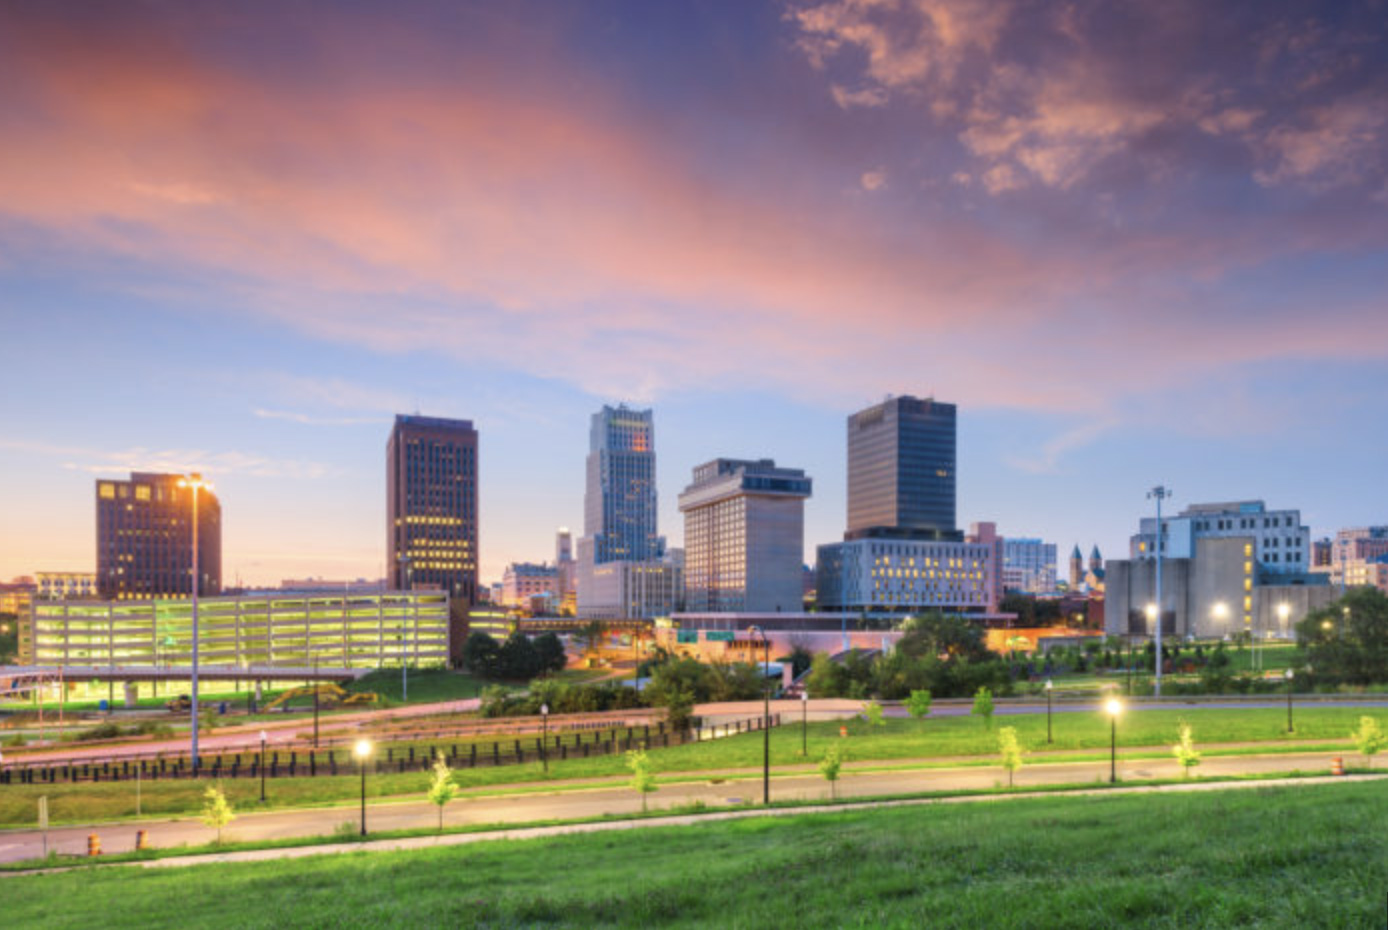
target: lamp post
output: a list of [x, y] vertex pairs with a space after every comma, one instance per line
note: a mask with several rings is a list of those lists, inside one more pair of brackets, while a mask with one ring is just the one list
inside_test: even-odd
[[769, 640], [760, 626], [751, 626], [748, 632], [758, 636], [762, 642], [764, 654], [764, 659], [762, 679], [764, 698], [764, 713], [763, 722], [764, 744], [764, 767], [763, 775], [764, 805], [769, 806], [769, 699], [770, 693], [766, 677], [769, 666]]
[[1155, 635], [1156, 657], [1155, 667], [1154, 696], [1161, 697], [1162, 665], [1162, 624], [1161, 620], [1163, 533], [1161, 512], [1163, 500], [1171, 495], [1171, 490], [1163, 486], [1157, 486], [1148, 493], [1148, 498], [1156, 500], [1156, 526], [1154, 547], [1156, 560], [1155, 573], [1155, 597], [1157, 616]]
[[313, 658], [313, 670], [314, 678], [313, 683], [314, 705], [314, 720], [313, 745], [315, 750], [319, 748], [319, 711], [320, 703], [318, 669], [318, 658], [316, 653]]
[[263, 804], [266, 800], [265, 752], [266, 750], [267, 736], [266, 731], [261, 730], [259, 735], [260, 737], [260, 754], [258, 767], [260, 771], [260, 800]]
[[1048, 744], [1053, 743], [1052, 732], [1052, 698], [1053, 684], [1051, 679], [1047, 679], [1044, 686], [1047, 699], [1047, 712]]
[[181, 488], [191, 488], [193, 497], [192, 515], [192, 583], [191, 587], [192, 619], [191, 692], [191, 735], [190, 760], [192, 772], [196, 778], [199, 768], [199, 599], [200, 577], [199, 550], [199, 492], [203, 489], [212, 490], [212, 484], [203, 480], [199, 473], [193, 473], [178, 480], [177, 486]]
[[540, 710], [542, 718], [542, 738], [541, 751], [543, 770], [546, 777], [548, 773], [547, 755], [548, 751], [547, 746], [547, 721], [549, 710], [547, 703], [542, 703]]
[[[1158, 605], [1154, 602], [1148, 604], [1145, 609], [1145, 613], [1149, 623], [1149, 629], [1154, 626], [1159, 627], [1160, 623], [1160, 611]], [[1157, 675], [1160, 676], [1160, 644], [1158, 639], [1155, 644], [1156, 648], [1156, 653], [1154, 661], [1154, 669]], [[1154, 691], [1154, 696], [1160, 696], [1159, 683]]]
[[1287, 700], [1288, 722], [1287, 733], [1294, 733], [1293, 708], [1294, 674], [1293, 669], [1287, 668], [1284, 673], [1287, 684]]
[[801, 693], [802, 707], [802, 756], [808, 758], [807, 743], [807, 709], [809, 697], [808, 692], [807, 682]]
[[1116, 783], [1116, 722], [1122, 710], [1122, 703], [1115, 697], [1110, 697], [1106, 703], [1106, 710], [1111, 719], [1111, 766], [1110, 783]]
[[[402, 672], [402, 703], [406, 703], [408, 694], [407, 671], [407, 646], [403, 629], [402, 628], [400, 652], [400, 657]], [[412, 559], [407, 553], [401, 553], [398, 560], [405, 565], [407, 590], [412, 590]]]
[[359, 762], [361, 781], [361, 818], [360, 835], [364, 837], [367, 835], [366, 817], [366, 762], [372, 751], [372, 745], [369, 739], [358, 739], [354, 747], [354, 752]]

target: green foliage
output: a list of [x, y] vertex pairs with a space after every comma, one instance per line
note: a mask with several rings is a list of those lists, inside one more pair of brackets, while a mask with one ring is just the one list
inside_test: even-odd
[[974, 694], [979, 687], [987, 687], [1000, 695], [1011, 691], [1011, 679], [1007, 665], [983, 647], [982, 631], [961, 619], [926, 615], [907, 619], [905, 634], [895, 649], [874, 658], [859, 650], [851, 650], [837, 663], [824, 653], [815, 655], [808, 681], [809, 692], [816, 697], [840, 697], [860, 700], [870, 696], [886, 700], [902, 700], [913, 691], [926, 690], [940, 697], [959, 697]]
[[461, 656], [463, 667], [477, 676], [487, 678], [497, 677], [500, 648], [495, 639], [485, 632], [473, 631], [468, 636], [463, 645]]
[[216, 842], [220, 845], [222, 837], [222, 829], [235, 819], [235, 814], [220, 785], [209, 785], [204, 792], [204, 802], [200, 815], [200, 819], [203, 824], [218, 831]]
[[869, 701], [863, 705], [861, 716], [870, 727], [883, 727], [885, 724], [882, 705], [876, 701]]
[[1367, 716], [1361, 716], [1359, 723], [1359, 728], [1351, 735], [1360, 753], [1365, 756], [1368, 766], [1372, 767], [1372, 756], [1383, 749], [1388, 743], [1388, 737], [1380, 727], [1375, 718]]
[[905, 702], [905, 707], [913, 718], [920, 720], [927, 716], [931, 711], [932, 695], [929, 690], [912, 690]]
[[1388, 596], [1376, 588], [1365, 587], [1350, 590], [1344, 597], [1320, 610], [1310, 612], [1296, 627], [1297, 636], [1316, 681], [1364, 685], [1388, 681]]
[[538, 675], [542, 671], [540, 657], [528, 636], [518, 630], [509, 635], [500, 648], [497, 663], [497, 673], [495, 677], [517, 681], [528, 680]]
[[831, 744], [819, 763], [818, 768], [823, 777], [830, 783], [831, 799], [836, 799], [836, 783], [840, 775], [841, 768], [844, 760], [837, 744]]
[[996, 657], [986, 648], [984, 631], [981, 627], [958, 615], [949, 615], [936, 611], [909, 617], [902, 625], [903, 636], [895, 648], [913, 657], [928, 655], [972, 661], [985, 661]]
[[1192, 737], [1192, 727], [1188, 722], [1181, 720], [1178, 731], [1178, 743], [1172, 747], [1173, 754], [1182, 768], [1184, 776], [1189, 778], [1191, 768], [1200, 764], [1201, 753], [1194, 748]]
[[647, 795], [657, 790], [654, 775], [651, 770], [648, 756], [644, 749], [629, 750], [625, 753], [626, 763], [632, 774], [631, 787], [641, 794], [643, 814], [647, 811]]
[[438, 825], [440, 833], [442, 832], [444, 807], [457, 795], [458, 787], [453, 778], [453, 773], [442, 751], [436, 751], [436, 757], [432, 768], [427, 795], [428, 800], [438, 807]]
[[646, 695], [651, 705], [669, 707], [672, 700], [679, 700], [690, 696], [695, 703], [749, 700], [763, 696], [764, 679], [759, 668], [751, 663], [704, 663], [690, 657], [673, 658], [656, 668], [646, 688]]
[[552, 673], [562, 671], [567, 665], [567, 656], [562, 642], [555, 632], [550, 631], [541, 634], [534, 639], [533, 644], [538, 662], [539, 672], [544, 673]]
[[991, 721], [994, 710], [994, 702], [992, 692], [986, 687], [980, 686], [975, 694], [971, 714], [982, 718], [986, 728], [991, 728]]
[[998, 747], [1001, 763], [1009, 777], [1009, 788], [1013, 787], [1014, 773], [1022, 768], [1024, 752], [1018, 740], [1016, 728], [1009, 726], [1001, 727], [998, 733]]
[[793, 643], [793, 648], [789, 655], [781, 657], [778, 661], [790, 663], [792, 670], [792, 675], [797, 678], [812, 667], [814, 653], [802, 643]]
[[1058, 601], [1051, 599], [1041, 599], [1029, 594], [1014, 592], [1004, 596], [998, 608], [1002, 612], [1018, 614], [1018, 625], [1025, 627], [1060, 625], [1065, 618]]

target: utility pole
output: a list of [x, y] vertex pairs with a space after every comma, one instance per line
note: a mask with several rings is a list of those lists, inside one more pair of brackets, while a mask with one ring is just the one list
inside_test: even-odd
[[1154, 695], [1160, 698], [1161, 692], [1163, 655], [1162, 648], [1163, 603], [1162, 598], [1162, 559], [1163, 547], [1162, 502], [1172, 494], [1169, 488], [1159, 485], [1148, 493], [1148, 498], [1156, 500], [1155, 565], [1155, 599], [1156, 603], [1155, 648], [1156, 652], [1155, 661]]

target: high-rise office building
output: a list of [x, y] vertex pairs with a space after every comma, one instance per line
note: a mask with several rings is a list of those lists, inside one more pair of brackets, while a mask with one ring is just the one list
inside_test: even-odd
[[615, 408], [606, 406], [592, 416], [586, 481], [584, 536], [591, 540], [594, 564], [616, 561], [640, 561], [662, 557], [665, 541], [657, 535], [657, 501], [653, 415], [651, 410], [634, 410], [621, 405]]
[[1056, 572], [1057, 546], [1037, 538], [1009, 538], [1004, 540], [1002, 577], [1005, 590], [1033, 593], [1049, 593], [1056, 589]]
[[[96, 581], [99, 594], [104, 599], [137, 599], [191, 597], [192, 590], [193, 558], [193, 490], [179, 486], [181, 475], [132, 473], [129, 481], [102, 479], [96, 481], [97, 540]], [[221, 510], [218, 498], [208, 489], [198, 492], [199, 596], [215, 595], [221, 592]]]
[[893, 538], [951, 540], [963, 539], [956, 525], [956, 406], [908, 396], [896, 397], [851, 415], [848, 420], [848, 518], [845, 539], [884, 537]]
[[578, 541], [577, 609], [580, 617], [640, 618], [668, 613], [677, 607], [682, 595], [682, 568], [665, 559], [665, 540], [657, 533], [657, 503], [653, 417], [651, 410], [634, 410], [624, 406], [605, 406], [592, 417], [586, 471], [584, 536]]
[[679, 497], [679, 507], [685, 518], [685, 609], [692, 612], [800, 612], [803, 608], [803, 501], [811, 495], [813, 481], [800, 469], [779, 468], [769, 459], [754, 461], [719, 459], [695, 467], [692, 482]]
[[469, 606], [477, 603], [478, 541], [478, 434], [471, 421], [398, 414], [387, 445], [388, 538], [388, 572], [393, 589], [432, 588], [448, 591], [451, 597]]
[[574, 556], [572, 533], [566, 528], [560, 528], [556, 535], [556, 557], [558, 610], [561, 614], [570, 616], [576, 614], [576, 582], [577, 574]]

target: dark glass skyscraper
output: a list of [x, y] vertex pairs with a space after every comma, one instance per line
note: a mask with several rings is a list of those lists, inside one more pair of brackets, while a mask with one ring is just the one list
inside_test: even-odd
[[388, 568], [393, 588], [425, 587], [445, 589], [455, 599], [469, 605], [476, 604], [478, 553], [478, 434], [471, 421], [398, 414], [388, 444], [387, 469], [388, 497]]
[[[99, 596], [106, 599], [143, 599], [191, 596], [193, 490], [179, 487], [180, 475], [132, 473], [129, 481], [97, 480], [96, 485], [97, 535], [97, 584]], [[203, 490], [198, 494], [200, 595], [215, 595], [221, 592], [221, 512], [219, 500], [211, 491]]]
[[846, 539], [882, 537], [913, 539], [960, 540], [962, 535], [956, 526], [956, 406], [902, 395], [851, 415], [848, 420], [848, 517]]
[[653, 416], [651, 410], [634, 410], [621, 405], [615, 408], [606, 406], [592, 416], [586, 482], [584, 535], [591, 540], [594, 564], [622, 561], [642, 561], [659, 558], [664, 555], [664, 540], [657, 535], [657, 502]]

